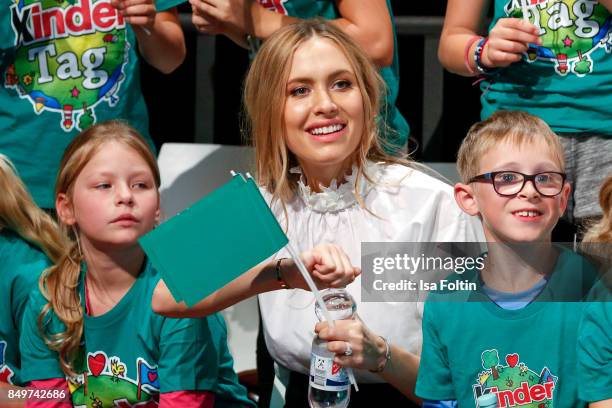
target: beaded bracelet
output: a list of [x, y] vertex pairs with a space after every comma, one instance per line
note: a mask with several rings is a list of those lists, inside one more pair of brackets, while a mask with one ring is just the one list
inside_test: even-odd
[[482, 55], [485, 48], [489, 40], [488, 37], [484, 37], [478, 42], [474, 52], [474, 60], [475, 66], [478, 72], [482, 75], [490, 75], [497, 69], [493, 68], [489, 68], [485, 67], [482, 63]]
[[464, 62], [466, 67], [468, 71], [471, 75], [475, 75], [476, 71], [471, 67], [469, 59], [470, 59], [470, 50], [473, 44], [480, 39], [484, 38], [483, 37], [476, 35], [472, 37], [471, 37], [466, 44], [464, 54]]

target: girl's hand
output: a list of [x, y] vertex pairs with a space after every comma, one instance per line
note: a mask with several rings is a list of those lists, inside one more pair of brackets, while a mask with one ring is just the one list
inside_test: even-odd
[[[303, 262], [310, 273], [317, 287], [322, 288], [333, 287], [331, 288], [343, 287], [353, 282], [355, 278], [361, 274], [361, 269], [357, 267], [352, 266], [348, 257], [339, 246], [328, 244], [317, 246], [309, 251], [303, 252], [300, 256]], [[281, 274], [289, 286], [293, 288], [309, 289], [292, 259], [282, 260], [281, 267]]]
[[154, 0], [111, 0], [111, 5], [117, 9], [125, 19], [125, 21], [134, 26], [138, 26], [148, 30], [152, 30], [157, 12], [155, 2]]
[[[243, 0], [189, 0], [194, 12], [192, 20], [199, 30], [211, 34], [218, 34], [239, 33], [244, 36], [252, 30], [252, 26], [250, 10], [250, 2]], [[205, 25], [202, 24], [203, 21], [208, 22], [214, 21], [216, 24], [216, 30], [209, 32]], [[201, 26], [205, 30], [200, 30]], [[199, 18], [195, 18], [196, 14]]]
[[201, 0], [190, 0], [192, 11], [192, 22], [198, 31], [205, 34], [212, 35], [224, 34], [223, 24], [217, 20], [201, 12], [197, 4], [199, 4]]
[[538, 33], [538, 29], [535, 25], [518, 18], [501, 18], [496, 24], [490, 32], [488, 36], [489, 40], [486, 45], [482, 55], [482, 63], [489, 68], [506, 67], [513, 63], [521, 60], [523, 53], [527, 52], [530, 43], [541, 45], [542, 43]]
[[[377, 370], [386, 358], [386, 346], [381, 337], [376, 335], [370, 331], [364, 323], [357, 317], [353, 320], [340, 320], [334, 321], [335, 328], [330, 328], [327, 322], [320, 322], [316, 324], [315, 331], [322, 340], [328, 341], [328, 350], [336, 354], [334, 361], [344, 367], [352, 367], [362, 369]], [[349, 343], [352, 354], [348, 356], [344, 354], [350, 347], [346, 344]]]

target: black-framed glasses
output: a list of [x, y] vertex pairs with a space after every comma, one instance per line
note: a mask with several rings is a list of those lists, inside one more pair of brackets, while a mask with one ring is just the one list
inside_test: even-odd
[[531, 181], [536, 191], [541, 195], [547, 197], [553, 197], [557, 195], [562, 191], [566, 178], [566, 174], [559, 172], [543, 172], [531, 175], [526, 174], [514, 171], [496, 171], [475, 176], [469, 180], [470, 183], [480, 181], [491, 182], [497, 194], [504, 196], [512, 196], [521, 192], [527, 181]]

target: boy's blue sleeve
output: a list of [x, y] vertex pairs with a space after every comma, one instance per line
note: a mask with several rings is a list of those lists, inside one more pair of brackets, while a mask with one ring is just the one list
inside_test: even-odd
[[451, 373], [448, 361], [447, 350], [446, 346], [442, 343], [439, 337], [437, 327], [442, 322], [435, 311], [439, 306], [445, 304], [438, 302], [426, 302], [424, 310], [423, 323], [423, 348], [418, 373], [415, 394], [421, 398], [431, 400], [452, 400], [456, 398], [453, 386]]
[[218, 374], [218, 357], [213, 342], [207, 319], [184, 319], [164, 318], [160, 334], [159, 345], [159, 355], [158, 364], [160, 384], [160, 392], [165, 393], [177, 391], [214, 391]]
[[458, 406], [457, 401], [455, 400], [446, 400], [442, 401], [425, 400], [423, 403], [422, 408], [457, 408]]
[[[42, 380], [58, 378], [64, 378], [65, 376], [60, 366], [57, 352], [50, 350], [42, 337], [38, 327], [38, 318], [40, 313], [46, 302], [38, 288], [32, 291], [26, 306], [21, 323], [20, 344], [22, 375], [22, 380], [24, 384], [28, 383], [35, 380]], [[44, 320], [44, 328], [46, 333], [50, 334], [54, 334], [64, 331], [64, 326], [51, 311], [49, 312]]]
[[579, 396], [582, 400], [590, 402], [599, 401], [612, 398], [612, 352], [612, 301], [591, 302], [584, 309], [578, 337], [577, 348], [578, 370]]

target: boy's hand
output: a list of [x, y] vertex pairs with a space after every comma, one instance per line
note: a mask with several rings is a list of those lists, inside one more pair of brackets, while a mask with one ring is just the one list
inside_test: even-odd
[[152, 30], [157, 12], [155, 2], [154, 0], [111, 0], [111, 5], [117, 9], [125, 19], [124, 20], [134, 26], [139, 26], [148, 30]]
[[[351, 367], [363, 369], [376, 370], [385, 358], [386, 346], [384, 342], [381, 338], [370, 331], [364, 323], [360, 320], [358, 315], [354, 315], [356, 316], [354, 320], [340, 320], [334, 321], [334, 328], [330, 328], [327, 322], [320, 322], [316, 324], [315, 331], [320, 339], [328, 341], [328, 350], [336, 354], [334, 361], [344, 367]], [[346, 357], [345, 353], [348, 347], [346, 343], [350, 343], [352, 354]]]
[[[361, 269], [357, 267], [352, 266], [348, 257], [341, 248], [335, 245], [326, 244], [317, 246], [311, 250], [300, 254], [301, 259], [310, 273], [317, 287], [323, 288], [333, 287], [331, 288], [343, 287], [353, 282], [355, 278], [361, 274]], [[281, 274], [289, 286], [296, 288], [309, 289], [293, 260], [287, 259], [281, 263]]]
[[539, 45], [543, 44], [542, 43], [538, 33], [538, 29], [535, 25], [518, 18], [501, 18], [496, 24], [490, 32], [488, 36], [489, 40], [486, 45], [482, 55], [482, 62], [485, 66], [490, 68], [505, 67], [513, 63], [521, 60], [522, 56], [528, 49], [528, 44], [533, 43]]

